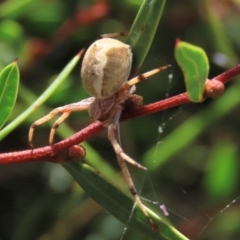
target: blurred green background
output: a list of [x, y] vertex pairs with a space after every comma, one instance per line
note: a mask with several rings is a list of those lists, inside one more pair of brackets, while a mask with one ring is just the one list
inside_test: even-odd
[[[239, 134], [240, 82], [237, 80], [227, 84], [225, 94], [217, 100], [208, 100], [200, 104], [190, 104], [125, 122], [121, 126], [121, 134], [123, 149], [132, 157], [149, 168], [147, 176], [144, 172], [130, 166], [132, 178], [143, 197], [165, 205], [169, 212], [169, 219], [178, 230], [191, 239], [240, 239], [240, 191]], [[9, 64], [17, 57], [21, 75], [20, 90], [17, 103], [8, 122], [14, 119], [31, 104], [33, 97], [41, 94], [69, 61], [83, 48], [88, 47], [101, 33], [129, 31], [142, 1], [138, 0], [106, 1], [73, 0], [67, 1], [53, 0], [49, 1], [39, 0], [8, 0], [0, 2], [0, 69]], [[85, 195], [61, 166], [48, 163], [29, 163], [27, 164], [5, 165], [0, 167], [0, 239], [46, 240], [55, 239], [92, 239], [119, 239], [123, 233], [124, 226]], [[170, 64], [174, 65], [171, 69], [139, 84], [136, 92], [144, 97], [144, 103], [150, 103], [185, 91], [182, 75], [173, 57], [176, 37], [204, 48], [210, 60], [210, 79], [238, 63], [240, 52], [240, 1], [236, 0], [181, 0], [167, 1], [153, 44], [142, 68], [141, 73], [159, 66]], [[19, 127], [1, 141], [0, 152], [7, 152], [28, 149], [27, 137], [29, 125], [55, 107], [78, 101], [88, 96], [79, 78], [80, 65], [47, 102], [44, 108], [39, 108]], [[115, 155], [104, 131], [87, 141], [103, 159], [99, 171], [107, 161], [116, 170], [115, 182], [122, 181]], [[88, 124], [90, 120], [87, 113], [74, 113], [59, 130], [60, 135], [54, 141], [60, 140], [63, 135], [71, 135], [70, 125], [74, 131], [78, 131]], [[34, 141], [36, 146], [44, 146], [48, 144], [49, 124], [45, 124], [36, 130]], [[141, 237], [128, 230], [124, 239], [141, 239]], [[88, 150], [86, 160], [94, 164], [94, 153]]]

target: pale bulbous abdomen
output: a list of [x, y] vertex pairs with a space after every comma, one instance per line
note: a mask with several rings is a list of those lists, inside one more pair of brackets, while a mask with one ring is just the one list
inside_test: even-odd
[[114, 39], [108, 38], [104, 38], [94, 42], [88, 49], [84, 57], [81, 70], [81, 76], [84, 86], [89, 94], [98, 99], [105, 99], [110, 97], [114, 95], [122, 86], [128, 79], [130, 73], [132, 62], [132, 54], [130, 46], [119, 41]]

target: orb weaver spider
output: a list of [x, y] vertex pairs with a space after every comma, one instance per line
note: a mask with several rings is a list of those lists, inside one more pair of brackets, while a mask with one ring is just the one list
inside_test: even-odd
[[92, 97], [71, 104], [56, 108], [46, 115], [33, 123], [30, 127], [29, 134], [29, 145], [33, 148], [33, 139], [34, 129], [38, 126], [46, 122], [55, 117], [59, 113], [63, 114], [56, 120], [51, 129], [49, 139], [50, 146], [53, 144], [53, 140], [56, 130], [63, 121], [74, 111], [79, 111], [88, 110], [91, 118], [102, 122], [102, 125], [108, 129], [108, 137], [115, 151], [119, 165], [121, 169], [125, 180], [131, 193], [134, 198], [136, 203], [147, 218], [153, 231], [157, 232], [158, 228], [150, 217], [141, 201], [130, 175], [129, 171], [127, 167], [126, 161], [135, 166], [142, 169], [147, 169], [135, 161], [124, 152], [120, 144], [118, 128], [119, 126], [119, 120], [124, 107], [124, 103], [133, 96], [136, 84], [161, 71], [169, 67], [169, 65], [155, 69], [128, 80], [132, 63], [132, 52], [130, 46], [112, 38], [121, 35], [125, 35], [125, 33], [119, 34], [114, 33], [101, 35], [99, 40], [95, 41], [87, 50], [83, 59], [81, 70], [81, 77], [85, 88]]

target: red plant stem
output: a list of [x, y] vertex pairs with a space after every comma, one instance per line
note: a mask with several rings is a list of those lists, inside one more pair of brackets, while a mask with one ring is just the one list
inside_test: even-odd
[[[4, 153], [0, 154], [0, 164], [24, 163], [25, 162], [48, 161], [54, 162], [54, 159], [61, 153], [65, 150], [74, 145], [78, 144], [83, 141], [93, 136], [104, 129], [101, 122], [97, 121], [92, 123], [83, 129], [78, 132], [74, 134], [70, 137], [53, 145], [40, 148], [16, 152]], [[186, 103], [191, 101], [188, 98], [186, 93], [184, 93], [179, 95], [154, 103], [144, 106], [131, 113], [124, 115], [122, 120], [124, 121], [131, 118], [145, 115], [153, 113], [159, 111]], [[55, 161], [59, 164], [59, 159]]]
[[158, 112], [159, 111], [161, 111], [174, 107], [190, 102], [190, 98], [189, 100], [188, 95], [186, 92], [176, 96], [168, 98], [164, 100], [159, 101], [154, 103], [143, 106], [134, 111], [126, 113], [122, 118], [123, 122], [124, 121], [128, 119], [146, 115]]
[[[80, 131], [76, 133], [70, 137], [51, 146], [47, 146], [39, 148], [22, 151], [13, 152], [0, 154], [0, 164], [8, 164], [19, 163], [30, 162], [49, 161], [59, 163], [58, 157], [57, 156], [61, 154], [65, 153], [66, 149], [67, 149], [74, 145], [78, 144], [86, 139], [87, 139], [100, 131], [104, 129], [104, 127], [102, 127], [101, 122], [96, 121]], [[56, 159], [55, 161], [53, 160]]]
[[[71, 146], [76, 145], [85, 140], [93, 136], [104, 129], [100, 121], [96, 121], [80, 131], [68, 138], [53, 145], [40, 148], [22, 151], [15, 152], [5, 153], [0, 154], [0, 164], [7, 164], [28, 162], [45, 161], [60, 162], [59, 157], [61, 154], [68, 150]], [[129, 119], [154, 113], [160, 111], [164, 110], [184, 104], [190, 102], [187, 93], [183, 93], [176, 96], [147, 105], [139, 108], [134, 111], [125, 113], [122, 117], [121, 122]], [[233, 78], [240, 74], [240, 64], [235, 67], [223, 73], [212, 79], [225, 83], [229, 81]]]
[[217, 80], [225, 84], [226, 83], [232, 79], [240, 74], [240, 64], [238, 64], [238, 65], [217, 76], [212, 79], [213, 80]]

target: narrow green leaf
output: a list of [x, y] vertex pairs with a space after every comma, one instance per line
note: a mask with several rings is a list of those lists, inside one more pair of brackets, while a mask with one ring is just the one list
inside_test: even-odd
[[142, 4], [129, 33], [128, 38], [126, 43], [131, 46], [134, 58], [133, 59], [132, 71], [133, 75], [136, 75], [142, 64], [150, 48], [158, 26], [160, 21], [160, 20], [166, 0], [145, 0]]
[[5, 126], [0, 133], [0, 140], [4, 138], [6, 136], [20, 124], [34, 111], [36, 110], [36, 107], [38, 107], [46, 101], [52, 94], [63, 81], [66, 80], [70, 73], [76, 65], [80, 59], [81, 58], [81, 54], [77, 54], [65, 67], [56, 78], [48, 88], [43, 92], [39, 98], [34, 101], [31, 106], [30, 106], [20, 115], [12, 122]]
[[207, 56], [203, 49], [201, 48], [179, 40], [177, 40], [175, 48], [175, 57], [179, 66], [180, 66], [184, 75], [185, 83], [186, 87], [189, 97], [192, 102], [199, 102], [203, 100], [203, 96], [204, 86], [208, 76], [209, 70], [209, 64]]
[[18, 67], [16, 63], [16, 61], [15, 61], [11, 64], [10, 64], [6, 67], [0, 72], [0, 128], [3, 126], [11, 112], [14, 106], [16, 99], [18, 90], [19, 82], [19, 72]]
[[159, 229], [159, 233], [153, 232], [150, 225], [148, 221], [140, 209], [136, 207], [130, 220], [130, 215], [135, 204], [133, 200], [122, 193], [119, 189], [114, 186], [101, 176], [101, 173], [98, 171], [85, 164], [81, 164], [74, 162], [68, 162], [61, 165], [69, 172], [88, 195], [118, 219], [128, 226], [130, 228], [144, 236], [148, 239], [167, 239], [184, 240], [188, 239], [185, 237], [167, 222], [162, 216], [160, 217], [148, 209], [147, 210], [149, 214]]
[[233, 194], [236, 190], [238, 186], [238, 160], [236, 148], [234, 143], [226, 141], [220, 141], [213, 148], [207, 163], [207, 172], [205, 175], [203, 180], [204, 186], [210, 197], [217, 199], [229, 199]]

